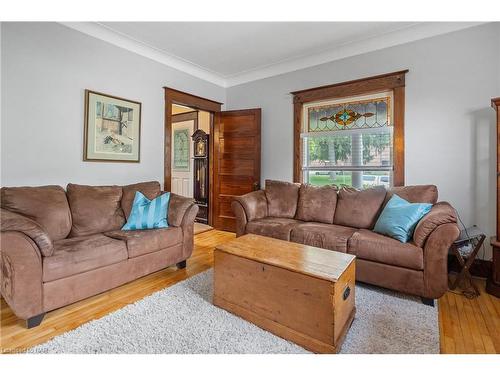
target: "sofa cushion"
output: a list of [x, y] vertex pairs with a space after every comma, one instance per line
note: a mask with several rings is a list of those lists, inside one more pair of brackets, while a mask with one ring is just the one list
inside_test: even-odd
[[386, 198], [384, 202], [384, 206], [394, 194], [395, 194], [411, 203], [425, 203], [436, 204], [438, 197], [438, 191], [436, 185], [415, 185], [413, 186], [404, 186], [392, 187], [387, 193]]
[[281, 181], [267, 180], [265, 182], [265, 192], [268, 204], [268, 215], [272, 217], [294, 218], [297, 210], [297, 206], [300, 184]]
[[249, 222], [246, 227], [246, 233], [251, 233], [279, 239], [289, 241], [290, 239], [290, 233], [294, 226], [303, 222], [298, 220], [286, 218], [271, 217], [267, 217]]
[[68, 184], [67, 189], [67, 194], [72, 216], [73, 222], [70, 235], [72, 237], [82, 236], [114, 230], [120, 229], [125, 222], [124, 212], [121, 208], [122, 188], [119, 186], [89, 186], [72, 184]]
[[355, 233], [357, 229], [353, 228], [330, 224], [311, 222], [299, 224], [293, 227], [290, 237], [290, 241], [303, 244], [346, 253], [349, 238]]
[[145, 230], [124, 231], [120, 230], [107, 232], [103, 235], [116, 239], [125, 241], [128, 249], [128, 257], [132, 258], [157, 251], [163, 249], [182, 243], [183, 237], [182, 228], [178, 227], [168, 227], [170, 228]]
[[43, 281], [48, 282], [106, 266], [126, 260], [128, 257], [126, 243], [123, 241], [115, 239], [99, 234], [84, 236], [60, 240], [54, 242], [54, 250], [52, 256], [43, 258]]
[[319, 187], [310, 185], [301, 185], [299, 192], [299, 197], [296, 218], [297, 219], [305, 221], [311, 221], [332, 224], [335, 212], [337, 201], [337, 187], [334, 185], [328, 185]]
[[394, 239], [364, 229], [360, 229], [348, 240], [348, 253], [356, 256], [361, 259], [412, 269], [419, 270], [423, 270], [423, 249], [416, 246], [412, 243], [402, 243]]
[[160, 183], [157, 181], [152, 181], [148, 182], [144, 182], [128, 185], [122, 187], [123, 191], [121, 202], [121, 206], [124, 212], [126, 219], [129, 216], [135, 196], [135, 193], [138, 191], [145, 195], [149, 199], [151, 200], [157, 197], [160, 193]]
[[52, 186], [30, 187], [5, 187], [1, 188], [1, 207], [10, 211], [27, 217], [33, 220], [42, 226], [52, 240], [59, 240], [67, 237], [70, 232], [72, 223], [70, 211], [66, 194], [63, 188], [59, 186], [51, 185]]
[[350, 227], [368, 229], [372, 229], [380, 212], [387, 192], [383, 186], [379, 186], [363, 190], [359, 190], [348, 187], [344, 187], [339, 191], [337, 205], [333, 222], [335, 224]]

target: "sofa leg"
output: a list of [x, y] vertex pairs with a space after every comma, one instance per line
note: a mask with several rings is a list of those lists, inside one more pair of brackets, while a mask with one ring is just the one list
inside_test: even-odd
[[435, 306], [434, 301], [434, 299], [429, 298], [421, 297], [422, 303], [428, 306], [434, 307]]
[[26, 325], [28, 329], [30, 329], [36, 327], [40, 325], [45, 315], [45, 313], [42, 313], [40, 314], [27, 319], [26, 321]]
[[186, 263], [187, 263], [185, 259], [184, 261], [182, 261], [178, 263], [177, 264], [177, 268], [180, 269], [185, 269], [186, 267]]

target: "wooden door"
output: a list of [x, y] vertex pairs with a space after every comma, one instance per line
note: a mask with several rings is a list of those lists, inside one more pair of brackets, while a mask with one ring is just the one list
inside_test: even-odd
[[225, 111], [219, 112], [215, 115], [213, 138], [213, 217], [213, 226], [217, 229], [235, 232], [235, 218], [231, 208], [231, 202], [235, 196], [242, 195], [260, 188], [261, 118], [261, 109]]

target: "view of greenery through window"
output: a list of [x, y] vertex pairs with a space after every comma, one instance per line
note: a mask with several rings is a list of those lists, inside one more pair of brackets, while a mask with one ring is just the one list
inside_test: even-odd
[[315, 185], [322, 185], [331, 184], [352, 186], [359, 189], [373, 186], [384, 185], [388, 187], [392, 184], [393, 160], [393, 127], [391, 122], [392, 114], [391, 109], [392, 97], [391, 93], [383, 92], [376, 94], [317, 102], [304, 105], [304, 113], [305, 119], [301, 136], [303, 140], [303, 181]]
[[[339, 161], [346, 162], [350, 159], [352, 146], [351, 136], [348, 135], [344, 136], [318, 137], [311, 137], [308, 142], [309, 146], [309, 161], [321, 161], [327, 163], [333, 163], [337, 165]], [[381, 155], [384, 150], [390, 146], [391, 137], [377, 134], [362, 134], [363, 152], [363, 164], [366, 164], [374, 159], [376, 155]], [[331, 154], [335, 155], [334, 156], [332, 161]]]
[[[307, 139], [308, 150], [307, 163], [311, 168], [318, 167], [330, 167], [347, 166], [351, 165], [353, 149], [352, 135], [330, 135], [322, 137], [311, 137]], [[391, 138], [390, 133], [383, 133], [379, 134], [362, 134], [362, 165], [374, 164], [378, 166], [389, 166], [391, 157], [390, 154]], [[309, 170], [306, 175], [308, 183], [319, 186], [331, 184], [352, 186], [352, 171]], [[366, 171], [362, 173], [362, 188], [379, 185], [390, 186], [390, 171]], [[354, 150], [355, 153], [361, 150]]]

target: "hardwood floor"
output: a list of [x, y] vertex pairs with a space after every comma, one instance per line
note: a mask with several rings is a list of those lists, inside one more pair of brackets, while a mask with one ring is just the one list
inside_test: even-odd
[[[93, 319], [97, 319], [153, 293], [212, 267], [213, 261], [213, 250], [216, 245], [229, 240], [235, 236], [231, 233], [213, 230], [195, 235], [195, 249], [186, 269], [178, 270], [173, 267], [157, 272], [112, 290], [48, 313], [40, 326], [29, 330], [25, 329], [24, 322], [16, 318], [3, 299], [1, 299], [0, 340], [0, 352], [19, 352], [48, 340]], [[460, 295], [449, 292], [439, 300], [439, 312], [441, 353], [500, 353], [500, 300], [484, 292], [484, 280], [475, 280], [481, 291], [481, 297], [471, 300]]]

